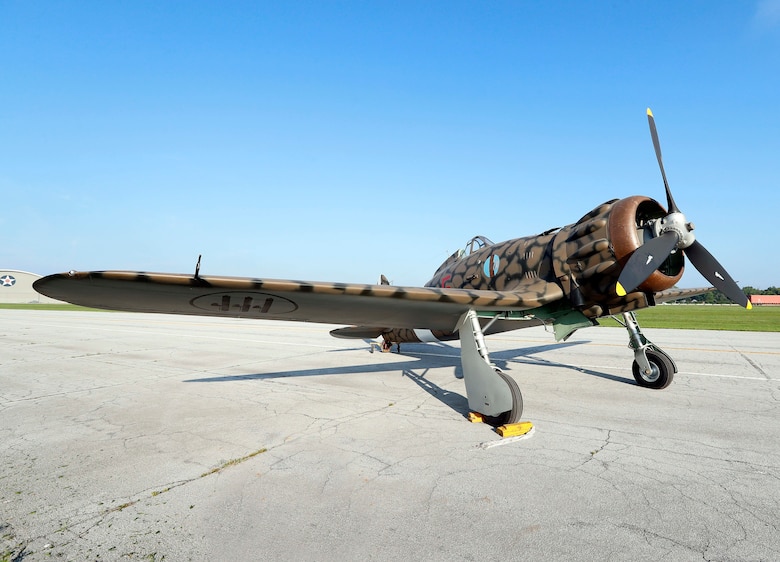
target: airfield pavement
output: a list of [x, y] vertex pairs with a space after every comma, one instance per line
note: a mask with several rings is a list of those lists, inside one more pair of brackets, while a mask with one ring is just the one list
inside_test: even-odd
[[331, 339], [330, 326], [245, 320], [118, 313], [1, 310], [0, 345], [0, 560], [462, 560], [779, 560], [780, 549], [780, 333], [644, 330], [647, 336], [673, 356], [681, 370], [670, 387], [660, 392], [636, 387], [630, 372], [632, 357], [623, 328], [591, 328], [559, 344], [539, 327], [487, 338], [493, 360], [518, 381], [525, 399], [524, 417], [536, 426], [524, 439], [501, 439], [488, 425], [468, 423], [464, 383], [454, 376], [459, 366], [458, 343], [405, 345], [399, 354], [370, 353], [364, 341]]

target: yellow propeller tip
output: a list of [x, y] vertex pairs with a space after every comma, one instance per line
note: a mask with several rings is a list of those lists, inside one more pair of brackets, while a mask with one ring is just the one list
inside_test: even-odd
[[751, 310], [752, 309], [752, 305], [750, 301], [748, 301], [746, 307], [747, 310]]
[[648, 106], [647, 110], [647, 114], [649, 117], [653, 117], [653, 114], [650, 108]]
[[627, 293], [623, 286], [618, 282], [616, 286], [616, 291], [618, 296], [625, 296]]

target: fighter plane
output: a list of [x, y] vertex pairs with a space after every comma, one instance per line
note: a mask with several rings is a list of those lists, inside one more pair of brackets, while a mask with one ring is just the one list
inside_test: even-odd
[[52, 298], [94, 308], [129, 311], [287, 320], [348, 325], [330, 332], [338, 338], [381, 338], [385, 351], [406, 342], [460, 340], [462, 369], [469, 408], [495, 426], [519, 421], [524, 403], [516, 381], [491, 363], [484, 336], [541, 324], [549, 327], [558, 341], [565, 340], [578, 329], [596, 325], [599, 318], [613, 316], [626, 328], [633, 353], [633, 375], [639, 386], [659, 390], [669, 385], [678, 369], [670, 356], [647, 339], [641, 331], [633, 311], [712, 289], [674, 289], [684, 272], [685, 256], [714, 287], [748, 310], [752, 305], [730, 275], [694, 236], [694, 226], [675, 204], [665, 173], [653, 113], [646, 110], [653, 144], [666, 191], [667, 207], [646, 196], [631, 196], [602, 203], [571, 225], [495, 244], [478, 235], [444, 261], [424, 287], [391, 286], [383, 276], [378, 285], [206, 276], [200, 276], [200, 258], [193, 275], [120, 271], [71, 272], [49, 275], [33, 283], [37, 291]]

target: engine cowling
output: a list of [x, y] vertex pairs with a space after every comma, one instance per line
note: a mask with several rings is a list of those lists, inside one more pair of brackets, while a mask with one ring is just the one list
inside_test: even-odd
[[643, 196], [633, 196], [604, 203], [584, 216], [576, 223], [562, 229], [555, 237], [553, 252], [556, 276], [571, 300], [586, 316], [595, 317], [633, 309], [646, 305], [647, 294], [665, 290], [674, 286], [683, 275], [684, 261], [681, 251], [673, 254], [643, 283], [635, 291], [624, 297], [616, 296], [615, 285], [623, 266], [634, 251], [653, 235], [652, 222], [667, 215], [666, 211], [656, 200]]

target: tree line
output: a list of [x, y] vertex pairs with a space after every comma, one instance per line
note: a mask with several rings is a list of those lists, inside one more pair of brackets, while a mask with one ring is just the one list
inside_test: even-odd
[[[702, 304], [733, 304], [730, 300], [718, 290], [716, 290], [705, 294], [692, 297], [678, 302], [686, 302]], [[743, 292], [747, 295], [757, 294], [758, 295], [780, 295], [780, 288], [773, 286], [763, 290], [748, 286], [743, 287]]]

